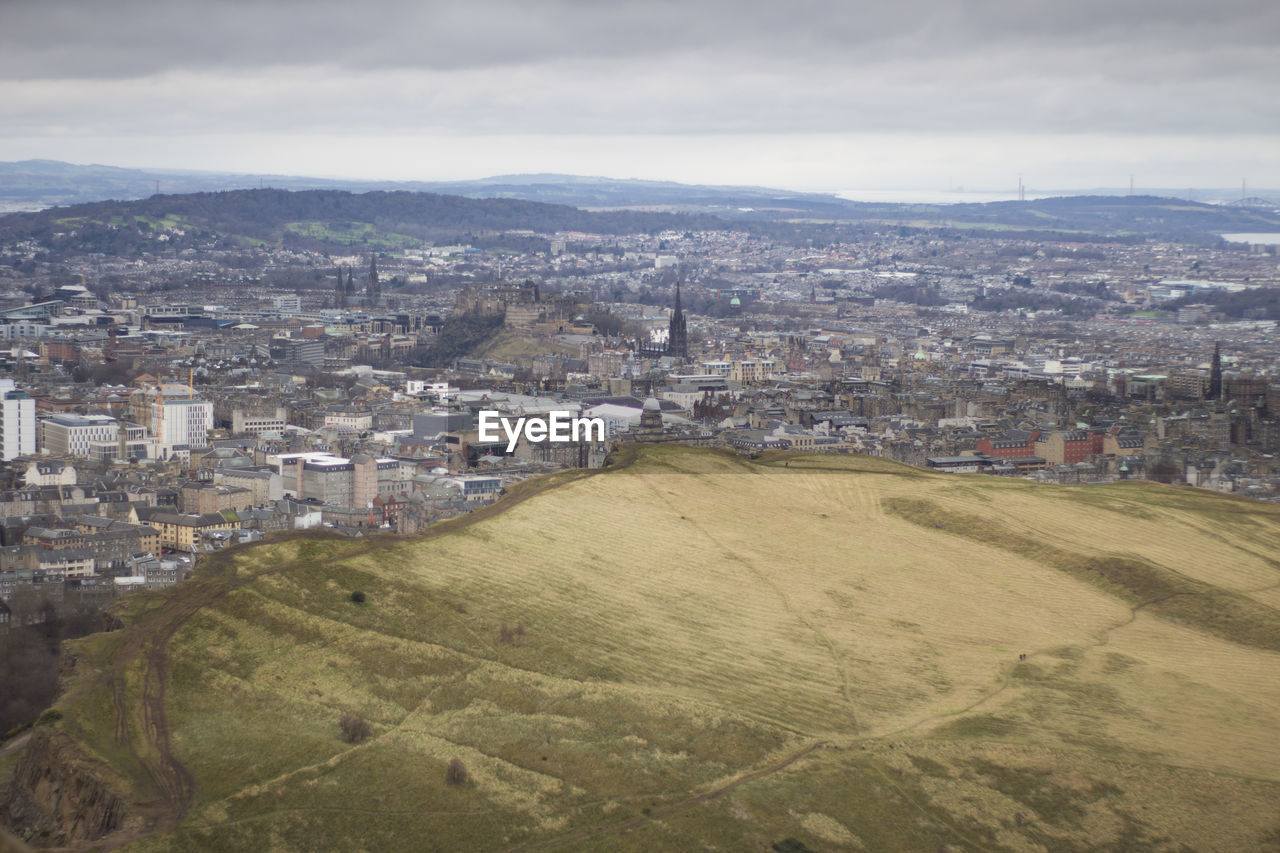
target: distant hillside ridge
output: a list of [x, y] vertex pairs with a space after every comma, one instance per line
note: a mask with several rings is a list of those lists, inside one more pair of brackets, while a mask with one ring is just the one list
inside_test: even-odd
[[0, 161], [0, 211], [7, 206], [29, 210], [106, 200], [135, 200], [159, 193], [180, 194], [266, 188], [292, 190], [332, 189], [358, 193], [373, 191], [429, 192], [477, 198], [509, 198], [584, 206], [628, 206], [697, 203], [731, 205], [749, 199], [803, 198], [822, 201], [836, 201], [836, 196], [824, 193], [803, 193], [767, 187], [681, 184], [677, 182], [546, 173], [504, 175], [478, 179], [432, 181], [347, 179], [300, 176], [163, 169], [142, 169], [95, 165], [79, 165], [53, 160]]
[[577, 231], [605, 234], [657, 233], [666, 230], [713, 229], [727, 227], [724, 222], [711, 216], [631, 211], [590, 212], [567, 206], [511, 199], [474, 199], [431, 193], [377, 191], [359, 194], [343, 191], [258, 189], [156, 196], [132, 201], [104, 201], [0, 217], [0, 241], [32, 240], [45, 249], [123, 252], [153, 243], [156, 234], [163, 231], [170, 246], [201, 245], [216, 238], [236, 244], [302, 248], [334, 246], [353, 248], [424, 244], [472, 235], [517, 230], [544, 232]]
[[[506, 175], [473, 180], [439, 181], [384, 181], [84, 166], [46, 160], [0, 163], [0, 211], [88, 203], [106, 199], [147, 199], [158, 191], [166, 196], [259, 189], [359, 194], [429, 193], [478, 200], [505, 199], [598, 210], [713, 216], [749, 229], [789, 223], [806, 226], [816, 237], [820, 224], [877, 225], [953, 229], [955, 233], [1042, 239], [1164, 239], [1198, 243], [1214, 243], [1222, 233], [1280, 231], [1280, 212], [1276, 204], [1253, 198], [1246, 204], [1214, 204], [1158, 195], [1119, 195], [1098, 191], [1041, 198], [1025, 201], [979, 202], [931, 203], [857, 202], [830, 193], [800, 192], [765, 187], [683, 184], [678, 182], [553, 174]], [[592, 220], [589, 229], [600, 233], [641, 232], [663, 227], [653, 220]], [[478, 229], [536, 227], [506, 223], [530, 221], [495, 208], [465, 226]], [[352, 209], [351, 219], [366, 223], [372, 221]], [[391, 246], [418, 232], [411, 231], [389, 241]], [[313, 237], [324, 228], [301, 229]], [[706, 227], [723, 227], [699, 220]]]

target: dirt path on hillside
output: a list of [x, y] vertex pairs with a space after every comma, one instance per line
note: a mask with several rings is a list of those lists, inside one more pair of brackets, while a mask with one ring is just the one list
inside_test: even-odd
[[747, 783], [759, 780], [781, 772], [809, 754], [826, 745], [826, 742], [817, 742], [791, 755], [782, 761], [756, 771], [745, 774], [702, 794], [693, 796], [668, 805], [652, 809], [648, 814], [607, 826], [582, 829], [551, 839], [510, 848], [508, 852], [546, 849], [562, 845], [591, 839], [610, 834], [629, 832], [646, 824], [714, 800]]
[[27, 731], [0, 747], [0, 758], [23, 747], [31, 737], [31, 732]]
[[[897, 729], [879, 734], [876, 739], [891, 738], [941, 721], [959, 718], [996, 699], [1013, 685], [1013, 673], [1019, 663], [1041, 657], [1060, 647], [1060, 644], [1049, 647], [1028, 651], [1022, 660], [1009, 663], [1002, 667], [998, 686], [963, 708], [928, 715]], [[1108, 644], [1113, 633], [1133, 624], [1141, 611], [1149, 606], [1191, 593], [1177, 592], [1139, 603], [1129, 608], [1129, 615], [1118, 622], [1095, 633], [1089, 645], [1099, 648]]]
[[[157, 795], [157, 801], [150, 806], [151, 827], [143, 834], [131, 833], [107, 837], [107, 850], [148, 835], [173, 830], [182, 819], [194, 795], [195, 781], [193, 774], [174, 753], [167, 716], [168, 643], [180, 628], [202, 608], [214, 602], [241, 583], [223, 585], [216, 582], [219, 575], [193, 580], [198, 586], [187, 599], [175, 606], [162, 606], [158, 613], [146, 616], [124, 629], [131, 635], [116, 656], [108, 681], [112, 698], [117, 743], [126, 748], [146, 773]], [[130, 713], [130, 683], [127, 672], [143, 659], [143, 673], [136, 700], [141, 713], [141, 730], [134, 733], [138, 721]]]
[[[313, 563], [303, 558], [271, 569], [235, 578], [228, 578], [235, 565], [228, 560], [221, 561], [202, 577], [192, 579], [193, 587], [185, 590], [186, 596], [176, 603], [167, 604], [124, 629], [131, 635], [116, 657], [108, 682], [112, 696], [117, 742], [126, 748], [146, 773], [157, 795], [157, 801], [144, 811], [153, 819], [147, 832], [108, 836], [104, 849], [111, 849], [149, 835], [171, 831], [179, 824], [194, 798], [196, 778], [174, 752], [167, 715], [168, 661], [168, 644], [181, 628], [203, 609], [214, 604], [224, 596], [260, 578], [283, 573]], [[128, 672], [139, 660], [143, 659], [143, 675], [133, 697], [141, 711], [141, 726], [138, 732], [136, 715], [130, 715], [131, 695]]]

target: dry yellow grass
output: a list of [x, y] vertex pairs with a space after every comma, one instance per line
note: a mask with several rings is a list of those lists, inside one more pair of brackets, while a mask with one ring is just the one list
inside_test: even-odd
[[579, 352], [578, 348], [564, 344], [552, 339], [531, 335], [524, 335], [503, 329], [471, 353], [474, 357], [498, 360], [513, 360], [540, 355], [561, 355], [576, 356]]
[[[988, 479], [937, 476], [868, 458], [794, 457], [752, 463], [722, 454], [666, 447], [647, 450], [636, 465], [574, 480], [441, 536], [341, 547], [332, 559], [305, 539], [237, 552], [241, 578], [296, 560], [299, 567], [253, 580], [190, 620], [172, 641], [170, 709], [177, 749], [198, 778], [196, 802], [177, 833], [141, 842], [140, 849], [310, 849], [490, 849], [552, 843], [563, 849], [752, 848], [793, 837], [813, 849], [1077, 849], [1187, 845], [1197, 849], [1257, 849], [1279, 840], [1280, 760], [1280, 624], [1269, 596], [1280, 582], [1280, 511], [1199, 493], [1133, 485], [1071, 491]], [[1225, 602], [1231, 621], [1200, 605], [1147, 602], [1137, 581], [1121, 589], [1090, 574], [1099, 562], [1192, 602]], [[343, 743], [335, 721], [356, 710], [374, 724], [369, 742]], [[460, 788], [443, 783], [450, 758], [464, 761], [472, 780]], [[352, 588], [367, 592], [366, 605], [349, 602]]]

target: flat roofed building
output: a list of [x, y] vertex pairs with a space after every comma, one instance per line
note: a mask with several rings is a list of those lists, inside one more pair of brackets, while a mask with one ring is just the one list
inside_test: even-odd
[[276, 432], [283, 433], [287, 425], [287, 410], [283, 407], [276, 407], [272, 414], [267, 414], [247, 412], [242, 408], [235, 408], [232, 413], [232, 434], [257, 436], [265, 432]]
[[57, 414], [40, 421], [40, 448], [48, 454], [56, 456], [89, 457], [94, 442], [117, 442], [119, 425], [116, 418], [104, 415]]

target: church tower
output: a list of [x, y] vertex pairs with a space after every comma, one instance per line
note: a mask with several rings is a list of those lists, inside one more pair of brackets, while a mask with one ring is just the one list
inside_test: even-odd
[[366, 293], [368, 300], [371, 305], [377, 305], [381, 294], [380, 286], [376, 264], [376, 255], [371, 252], [370, 259], [369, 277], [367, 284]]
[[688, 358], [688, 349], [686, 320], [682, 308], [680, 282], [678, 279], [673, 310], [669, 323], [669, 328], [667, 348], [667, 355], [683, 359]]

